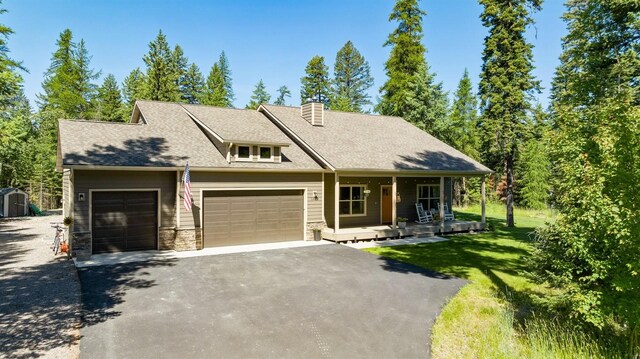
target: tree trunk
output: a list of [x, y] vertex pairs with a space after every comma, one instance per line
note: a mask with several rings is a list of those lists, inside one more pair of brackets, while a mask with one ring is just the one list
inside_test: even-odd
[[453, 202], [457, 207], [461, 207], [462, 205], [461, 184], [460, 182], [461, 178], [454, 178], [453, 181], [453, 196], [454, 194]]
[[467, 192], [467, 188], [466, 183], [467, 179], [466, 177], [462, 177], [461, 180], [461, 193], [462, 203], [462, 207], [466, 208], [469, 204], [469, 196]]
[[507, 227], [514, 227], [514, 212], [513, 206], [514, 202], [513, 187], [514, 187], [513, 168], [514, 153], [511, 152], [507, 154], [505, 161], [506, 181], [506, 223]]

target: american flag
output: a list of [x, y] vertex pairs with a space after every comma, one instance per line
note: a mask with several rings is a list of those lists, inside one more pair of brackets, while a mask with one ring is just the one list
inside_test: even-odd
[[183, 197], [184, 205], [187, 211], [190, 212], [192, 207], [192, 196], [190, 184], [190, 178], [189, 165], [187, 160], [187, 162], [182, 179], [182, 183], [184, 187], [184, 193]]

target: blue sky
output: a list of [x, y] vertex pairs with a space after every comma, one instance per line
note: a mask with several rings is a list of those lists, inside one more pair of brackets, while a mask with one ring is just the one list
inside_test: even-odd
[[[171, 45], [180, 44], [190, 62], [195, 62], [206, 75], [222, 50], [226, 52], [233, 74], [233, 85], [236, 95], [235, 106], [244, 108], [256, 83], [262, 78], [273, 98], [279, 86], [286, 85], [293, 93], [287, 104], [299, 105], [300, 78], [309, 59], [315, 55], [324, 56], [331, 73], [336, 52], [350, 39], [369, 62], [376, 83], [369, 92], [374, 100], [379, 96], [378, 89], [385, 80], [384, 65], [390, 48], [381, 46], [396, 25], [387, 19], [395, 1], [364, 0], [286, 1], [227, 1], [29, 0], [4, 0], [2, 6], [9, 11], [0, 17], [0, 22], [11, 27], [16, 32], [8, 40], [13, 59], [21, 60], [30, 73], [24, 74], [26, 95], [33, 101], [41, 90], [42, 76], [49, 64], [59, 33], [69, 27], [77, 40], [84, 39], [92, 59], [92, 68], [102, 71], [102, 77], [112, 72], [120, 82], [135, 67], [144, 67], [142, 57], [148, 50], [148, 43], [154, 39], [161, 28]], [[424, 43], [427, 49], [427, 60], [446, 90], [453, 92], [465, 68], [469, 70], [476, 89], [481, 67], [483, 40], [487, 33], [479, 18], [482, 8], [475, 0], [421, 0], [421, 7], [428, 13], [424, 20]], [[547, 104], [550, 84], [561, 50], [561, 38], [566, 32], [561, 16], [564, 8], [560, 0], [546, 0], [541, 12], [535, 14], [536, 24], [526, 34], [534, 46], [535, 74], [544, 88], [538, 99], [543, 105]]]

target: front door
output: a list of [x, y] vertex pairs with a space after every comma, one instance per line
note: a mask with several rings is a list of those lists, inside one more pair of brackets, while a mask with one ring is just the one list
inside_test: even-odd
[[381, 224], [388, 224], [392, 223], [392, 186], [386, 185], [381, 186]]

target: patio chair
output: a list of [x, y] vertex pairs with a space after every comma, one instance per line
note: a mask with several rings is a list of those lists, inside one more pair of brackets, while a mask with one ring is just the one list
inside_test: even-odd
[[[444, 219], [445, 221], [450, 220], [455, 220], [454, 216], [453, 211], [449, 211], [447, 203], [444, 203]], [[440, 212], [440, 203], [438, 203], [438, 212]]]
[[417, 203], [415, 204], [418, 216], [418, 220], [415, 223], [424, 224], [433, 222], [433, 217], [431, 213], [427, 211], [425, 211], [421, 203]]

